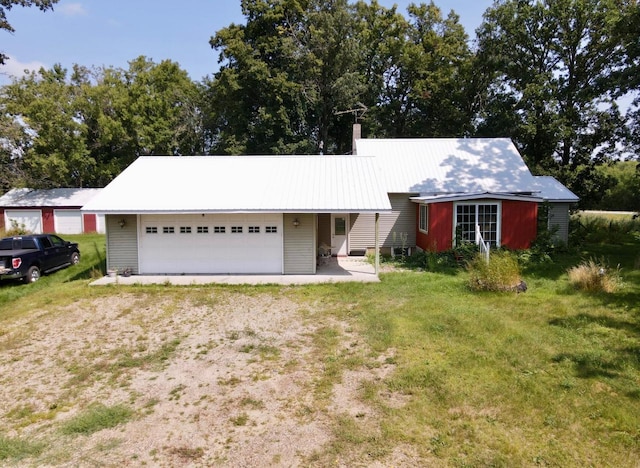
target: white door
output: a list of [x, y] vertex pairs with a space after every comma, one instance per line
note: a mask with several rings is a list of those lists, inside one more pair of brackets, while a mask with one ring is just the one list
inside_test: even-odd
[[42, 214], [40, 210], [7, 210], [5, 213], [5, 229], [10, 230], [13, 226], [14, 221], [20, 229], [24, 224], [24, 228], [31, 233], [42, 233]]
[[331, 249], [332, 255], [343, 256], [348, 256], [348, 244], [347, 240], [348, 236], [348, 214], [332, 214], [332, 244]]
[[83, 230], [82, 213], [78, 210], [54, 210], [55, 232], [59, 234], [82, 234]]
[[139, 258], [141, 274], [281, 274], [283, 257], [283, 227], [281, 214], [228, 214], [220, 215], [141, 215], [140, 249]]

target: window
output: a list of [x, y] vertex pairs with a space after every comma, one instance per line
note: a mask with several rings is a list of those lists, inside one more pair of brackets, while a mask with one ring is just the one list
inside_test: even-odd
[[428, 233], [428, 205], [420, 204], [419, 207], [419, 230], [425, 233]]
[[168, 227], [167, 226], [163, 227], [163, 234], [174, 234], [175, 232], [175, 228], [172, 226]]
[[180, 229], [180, 233], [183, 234], [189, 234], [192, 232], [192, 228], [189, 226], [181, 226]]
[[260, 227], [258, 226], [249, 226], [248, 228], [248, 232], [251, 233], [260, 233]]
[[268, 233], [277, 233], [277, 226], [266, 226], [265, 228], [265, 232]]
[[455, 236], [456, 242], [462, 241], [475, 242], [475, 235], [476, 225], [480, 227], [480, 232], [485, 242], [489, 242], [493, 246], [499, 246], [499, 205], [496, 203], [488, 203], [484, 204], [458, 204], [456, 207], [456, 231]]
[[205, 234], [209, 232], [209, 230], [208, 226], [198, 226], [197, 229], [197, 233], [200, 234]]
[[146, 234], [157, 234], [158, 232], [158, 228], [154, 226], [147, 226], [145, 230]]
[[231, 228], [231, 232], [234, 233], [242, 233], [243, 231], [243, 227], [241, 226], [232, 226]]
[[224, 226], [215, 226], [214, 229], [214, 233], [226, 233], [226, 227]]

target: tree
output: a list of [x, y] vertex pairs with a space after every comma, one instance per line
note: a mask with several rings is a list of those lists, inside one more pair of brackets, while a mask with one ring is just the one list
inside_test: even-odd
[[[3, 0], [0, 3], [0, 29], [10, 32], [14, 32], [15, 30], [8, 21], [6, 14], [7, 11], [12, 9], [15, 6], [29, 7], [34, 6], [38, 8], [42, 11], [45, 11], [49, 9], [53, 10], [53, 5], [60, 0]], [[0, 53], [0, 65], [5, 63], [8, 58], [4, 53]]]
[[534, 172], [556, 175], [588, 204], [597, 199], [606, 188], [606, 180], [595, 171], [595, 166], [618, 156], [618, 144], [624, 137], [624, 120], [615, 102], [619, 87], [616, 76], [624, 67], [624, 49], [615, 28], [629, 13], [635, 2], [628, 0], [501, 0], [485, 13], [484, 20], [478, 32], [479, 58], [489, 82], [489, 101], [480, 117], [479, 134], [509, 134], [516, 142]]
[[[374, 113], [380, 132], [385, 136], [419, 136], [440, 137], [469, 135], [472, 131], [473, 104], [472, 55], [467, 43], [468, 37], [459, 21], [459, 17], [452, 11], [445, 19], [440, 9], [431, 1], [429, 4], [412, 5], [408, 7], [408, 20], [400, 17], [386, 24], [388, 28], [380, 52], [383, 59], [378, 62], [383, 65], [377, 72], [383, 77]], [[381, 18], [388, 17], [383, 10]]]
[[105, 186], [137, 157], [143, 155], [204, 154], [200, 103], [200, 89], [176, 63], [166, 61], [156, 64], [142, 56], [131, 62], [128, 70], [109, 68], [91, 70], [75, 65], [70, 77], [65, 69], [56, 64], [52, 69], [32, 72], [4, 87], [0, 102], [8, 128], [14, 128], [15, 139], [4, 139], [14, 167], [22, 170], [24, 184], [37, 188], [62, 187]]

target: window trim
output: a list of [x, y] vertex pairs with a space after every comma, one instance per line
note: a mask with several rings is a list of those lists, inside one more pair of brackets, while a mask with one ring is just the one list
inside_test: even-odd
[[452, 245], [456, 247], [456, 234], [458, 210], [458, 206], [475, 206], [475, 212], [476, 220], [477, 222], [478, 210], [478, 205], [492, 205], [497, 207], [496, 218], [496, 243], [495, 247], [501, 247], [502, 219], [502, 204], [501, 200], [489, 199], [478, 199], [480, 200], [455, 202], [453, 209], [453, 214]]
[[[419, 204], [418, 225], [419, 231], [425, 234], [428, 234], [429, 220], [429, 204]], [[424, 230], [423, 227], [423, 220], [424, 222]], [[424, 215], [423, 213], [424, 210]]]

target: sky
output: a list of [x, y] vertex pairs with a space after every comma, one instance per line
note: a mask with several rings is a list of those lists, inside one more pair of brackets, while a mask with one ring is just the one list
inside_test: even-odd
[[[0, 31], [0, 50], [11, 59], [0, 68], [0, 85], [9, 84], [12, 76], [20, 76], [24, 69], [36, 70], [41, 67], [50, 68], [57, 63], [70, 70], [73, 64], [87, 66], [128, 68], [128, 62], [143, 54], [157, 63], [167, 59], [177, 62], [195, 82], [218, 71], [218, 53], [209, 46], [209, 39], [219, 30], [233, 23], [240, 24], [244, 23], [239, 0], [183, 0], [177, 1], [157, 0], [60, 0], [54, 7], [54, 11], [42, 12], [36, 8], [13, 7], [6, 15], [15, 32]], [[442, 9], [445, 16], [451, 9], [460, 15], [460, 21], [471, 38], [475, 36], [474, 31], [481, 24], [483, 12], [492, 4], [493, 0], [434, 0], [435, 4]], [[418, 0], [378, 0], [381, 5], [390, 7], [396, 4], [399, 12], [406, 13], [407, 4], [422, 3]]]

